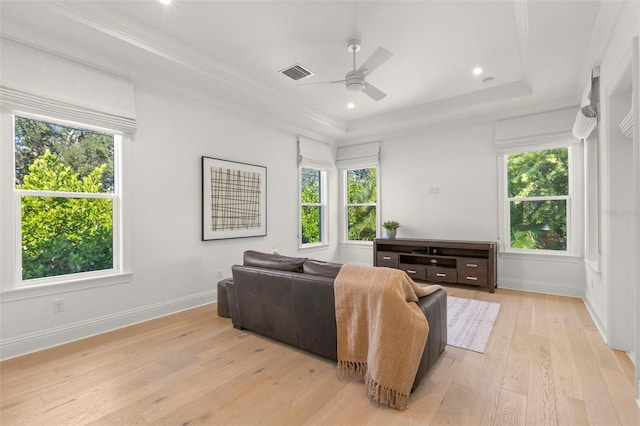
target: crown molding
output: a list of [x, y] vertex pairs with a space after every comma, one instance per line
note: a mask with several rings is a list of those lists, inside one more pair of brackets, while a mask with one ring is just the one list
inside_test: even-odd
[[533, 83], [531, 75], [531, 53], [529, 33], [528, 4], [528, 0], [513, 0], [514, 13], [516, 17], [515, 21], [517, 29], [518, 39], [520, 54], [520, 61], [522, 69], [522, 79], [523, 83], [530, 87], [533, 87]]
[[603, 56], [621, 12], [624, 5], [624, 1], [602, 1], [598, 13], [596, 20], [587, 49], [588, 55], [577, 83], [576, 89], [576, 96], [581, 97], [584, 89], [589, 83], [592, 75], [592, 70], [600, 65]]
[[[271, 116], [278, 113], [286, 117], [297, 116], [303, 114], [317, 125], [327, 128], [327, 132], [331, 134], [343, 134], [347, 127], [347, 121], [341, 118], [329, 115], [309, 103], [292, 100], [283, 96], [271, 89], [252, 80], [240, 76], [224, 63], [201, 53], [190, 47], [177, 43], [150, 29], [141, 27], [139, 22], [133, 22], [125, 17], [101, 10], [100, 18], [79, 11], [64, 3], [52, 2], [48, 4], [52, 12], [62, 15], [71, 20], [127, 44], [142, 50], [164, 60], [189, 70], [206, 78], [228, 86], [269, 106], [266, 109]], [[139, 32], [134, 32], [131, 28], [136, 28]], [[273, 105], [279, 106], [274, 110]], [[119, 22], [118, 26], [112, 22]]]

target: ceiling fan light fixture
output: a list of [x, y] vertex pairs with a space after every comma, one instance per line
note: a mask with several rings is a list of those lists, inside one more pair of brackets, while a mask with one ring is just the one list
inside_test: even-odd
[[353, 81], [351, 82], [347, 82], [346, 84], [347, 90], [357, 92], [357, 91], [361, 91], [364, 89], [364, 85], [363, 82]]
[[347, 72], [345, 79], [345, 85], [348, 91], [362, 91], [364, 88], [364, 77], [363, 73], [357, 70]]

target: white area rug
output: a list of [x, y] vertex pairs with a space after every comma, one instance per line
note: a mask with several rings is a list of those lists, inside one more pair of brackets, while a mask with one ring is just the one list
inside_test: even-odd
[[456, 297], [448, 296], [448, 317], [447, 321], [448, 331], [448, 344], [454, 346], [478, 352], [483, 353], [490, 336], [500, 308], [500, 303], [495, 303]]

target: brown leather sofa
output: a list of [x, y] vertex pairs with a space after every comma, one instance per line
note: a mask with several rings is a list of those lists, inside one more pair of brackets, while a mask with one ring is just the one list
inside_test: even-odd
[[[341, 265], [304, 258], [297, 258], [247, 251], [244, 255], [243, 265], [232, 266], [233, 281], [228, 281], [226, 287], [229, 306], [233, 326], [238, 329], [246, 329], [300, 348], [337, 362], [337, 346], [334, 291], [333, 284]], [[435, 363], [444, 350], [447, 343], [447, 293], [443, 290], [439, 290], [431, 295], [419, 299], [418, 305], [429, 321], [429, 334], [412, 389], [417, 387], [421, 379]]]

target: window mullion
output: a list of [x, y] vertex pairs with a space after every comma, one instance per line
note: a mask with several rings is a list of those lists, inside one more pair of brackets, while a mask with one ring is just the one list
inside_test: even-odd
[[513, 197], [507, 199], [510, 201], [538, 201], [559, 200], [567, 200], [569, 197], [569, 195], [563, 195], [561, 196], [547, 196], [525, 197]]
[[107, 199], [115, 199], [118, 195], [111, 193], [82, 193], [76, 192], [54, 191], [30, 190], [25, 190], [17, 189], [16, 193], [21, 196], [47, 197], [70, 198], [84, 198]]

